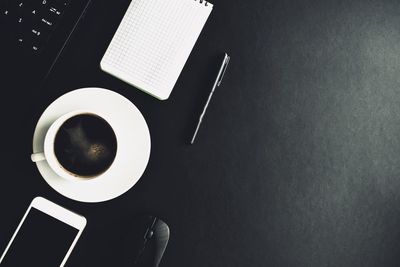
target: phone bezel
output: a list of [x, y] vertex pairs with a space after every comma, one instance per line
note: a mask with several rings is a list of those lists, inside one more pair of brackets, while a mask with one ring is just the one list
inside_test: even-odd
[[86, 225], [86, 221], [85, 217], [81, 216], [50, 201], [42, 197], [37, 197], [32, 200], [29, 206], [19, 224], [7, 246], [2, 255], [0, 259], [0, 265], [7, 253], [25, 220], [32, 208], [34, 208], [64, 223], [65, 223], [78, 230], [78, 232], [75, 238], [67, 252], [60, 266], [64, 266], [67, 260], [78, 240], [82, 232]]

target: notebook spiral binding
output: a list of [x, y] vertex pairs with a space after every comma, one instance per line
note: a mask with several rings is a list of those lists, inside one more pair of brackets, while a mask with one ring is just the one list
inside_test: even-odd
[[208, 2], [204, 0], [193, 0], [200, 3], [201, 4], [203, 4], [204, 2], [205, 6], [208, 6]]

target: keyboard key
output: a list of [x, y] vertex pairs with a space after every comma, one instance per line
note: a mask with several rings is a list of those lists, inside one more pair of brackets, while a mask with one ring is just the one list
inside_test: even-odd
[[23, 34], [22, 32], [18, 34], [17, 33], [16, 40], [17, 44], [21, 47], [25, 47], [23, 46], [27, 45], [28, 41], [26, 37], [26, 34]]
[[53, 22], [47, 19], [43, 18], [42, 17], [41, 21], [43, 24], [49, 27], [52, 27], [53, 26]]
[[39, 53], [41, 47], [38, 45], [32, 45], [32, 47], [31, 48], [34, 53]]
[[28, 11], [32, 17], [37, 16], [38, 16], [40, 11], [39, 10], [38, 8], [31, 8], [33, 9], [29, 9]]
[[24, 7], [24, 2], [22, 1], [16, 1], [16, 4], [19, 10], [22, 10]]
[[9, 8], [5, 7], [1, 9], [0, 12], [1, 12], [0, 14], [3, 20], [6, 20], [13, 16], [14, 14], [13, 15], [14, 11], [13, 13]]
[[48, 11], [52, 14], [57, 17], [57, 16], [61, 16], [63, 12], [63, 8], [62, 7], [54, 6], [56, 5], [51, 5], [48, 9]]
[[34, 35], [35, 36], [40, 36], [41, 32], [39, 29], [35, 28], [34, 27], [31, 31]]
[[43, 7], [48, 5], [50, 1], [46, 0], [41, 0], [41, 4]]
[[14, 16], [13, 12], [11, 10], [7, 8], [0, 11], [0, 25], [2, 26], [3, 30], [8, 31], [11, 27], [13, 21], [12, 21]]
[[5, 33], [2, 36], [7, 35], [6, 39], [10, 39], [34, 53], [39, 53], [47, 43], [56, 27], [66, 8], [68, 6], [69, 0], [0, 0], [0, 30]]

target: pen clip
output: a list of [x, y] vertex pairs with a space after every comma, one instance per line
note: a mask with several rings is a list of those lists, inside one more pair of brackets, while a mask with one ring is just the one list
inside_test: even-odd
[[226, 53], [225, 56], [223, 64], [223, 69], [219, 79], [217, 83], [218, 88], [221, 85], [222, 81], [223, 78], [227, 69], [228, 65], [230, 61], [230, 55], [229, 57]]

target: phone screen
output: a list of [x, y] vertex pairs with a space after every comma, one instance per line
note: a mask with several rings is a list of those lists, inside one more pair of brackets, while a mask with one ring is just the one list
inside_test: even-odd
[[60, 266], [65, 256], [79, 231], [75, 228], [44, 213], [32, 207], [19, 230], [0, 265], [2, 267], [36, 266], [49, 267]]

